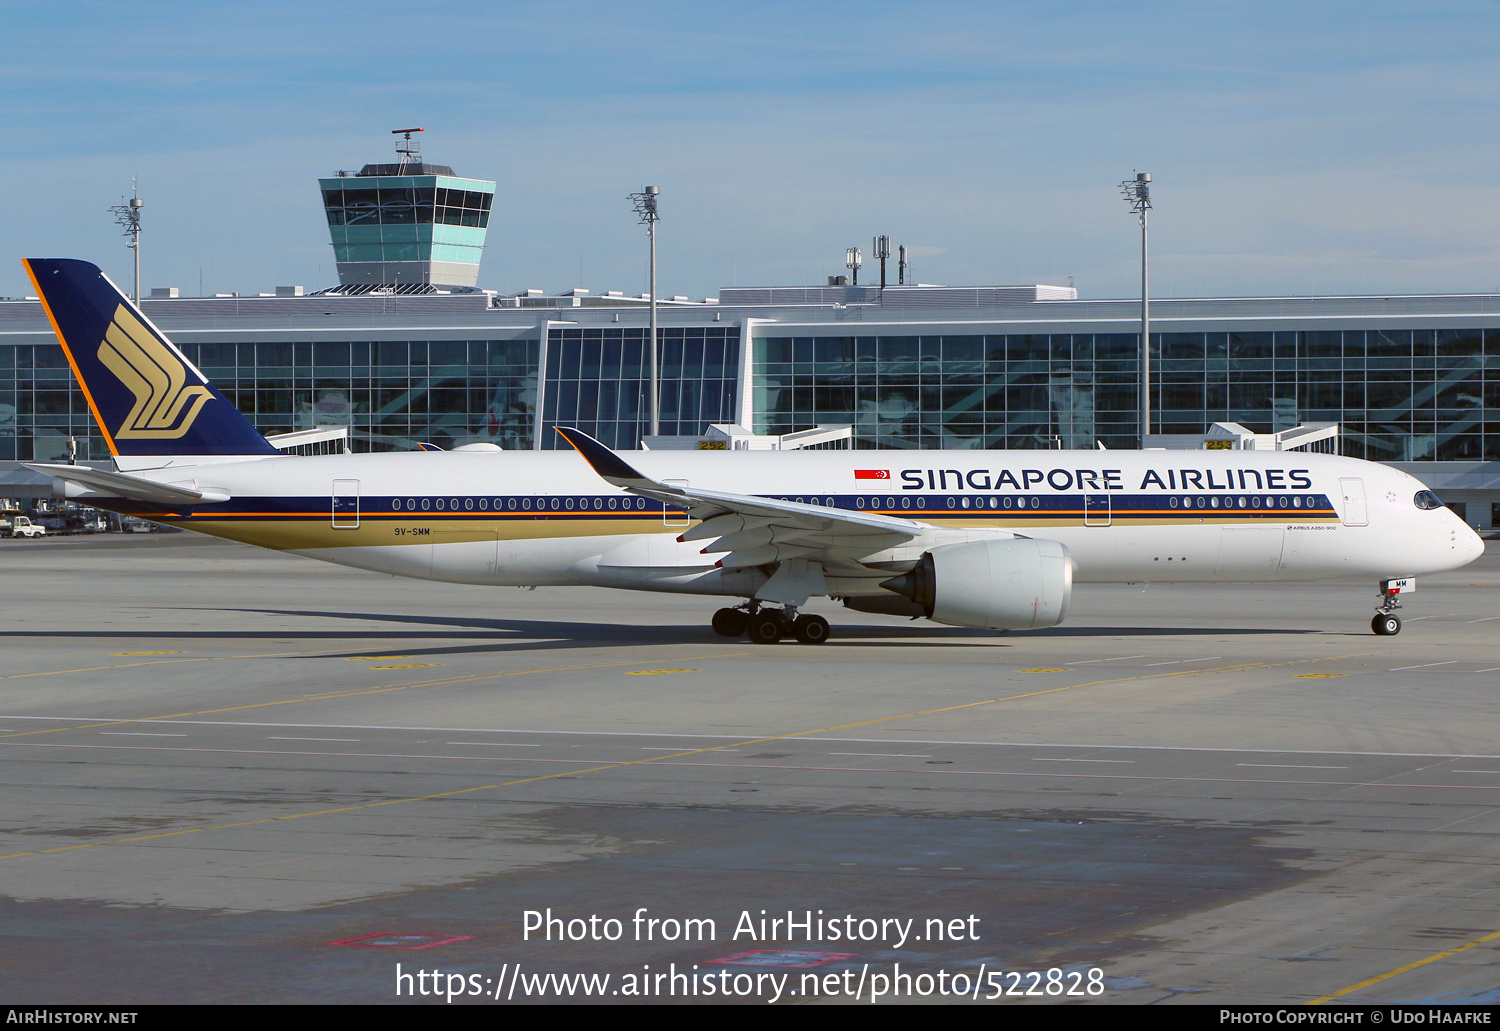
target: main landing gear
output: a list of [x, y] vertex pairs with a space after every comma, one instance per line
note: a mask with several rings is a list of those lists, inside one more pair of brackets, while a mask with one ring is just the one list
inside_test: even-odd
[[828, 639], [830, 627], [826, 619], [818, 615], [808, 614], [798, 615], [794, 607], [778, 608], [763, 608], [753, 601], [743, 606], [718, 610], [711, 619], [714, 632], [726, 637], [747, 636], [751, 642], [759, 644], [774, 644], [791, 635], [803, 644], [822, 644]]

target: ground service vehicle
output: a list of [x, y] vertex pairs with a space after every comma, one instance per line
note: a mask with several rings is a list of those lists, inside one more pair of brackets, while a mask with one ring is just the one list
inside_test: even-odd
[[17, 515], [13, 518], [7, 536], [16, 537], [22, 537], [32, 539], [45, 536], [46, 532], [45, 527], [34, 523], [26, 516]]

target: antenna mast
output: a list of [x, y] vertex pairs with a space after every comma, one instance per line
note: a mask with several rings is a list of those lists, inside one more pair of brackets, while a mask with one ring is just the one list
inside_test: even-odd
[[886, 262], [890, 255], [890, 239], [888, 235], [881, 235], [873, 238], [872, 254], [880, 261], [880, 289], [886, 289]]
[[141, 211], [143, 204], [138, 195], [137, 179], [132, 177], [132, 196], [128, 202], [110, 207], [109, 211], [116, 216], [116, 224], [122, 227], [128, 240], [127, 247], [134, 251], [134, 284], [132, 300], [138, 304], [140, 300], [140, 263], [139, 240], [141, 229]]

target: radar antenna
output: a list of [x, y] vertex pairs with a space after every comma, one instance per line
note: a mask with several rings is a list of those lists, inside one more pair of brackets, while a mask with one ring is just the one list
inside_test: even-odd
[[419, 133], [425, 130], [421, 127], [414, 127], [405, 129], [392, 130], [390, 134], [403, 136], [403, 141], [397, 141], [396, 151], [399, 156], [399, 164], [403, 171], [406, 164], [421, 164], [420, 141], [413, 141], [412, 133]]

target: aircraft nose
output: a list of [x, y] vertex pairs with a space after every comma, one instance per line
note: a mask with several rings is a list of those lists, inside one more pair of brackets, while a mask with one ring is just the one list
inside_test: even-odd
[[1482, 556], [1485, 551], [1485, 541], [1470, 527], [1465, 524], [1463, 531], [1467, 537], [1459, 542], [1459, 549], [1464, 555], [1465, 563], [1471, 562]]

